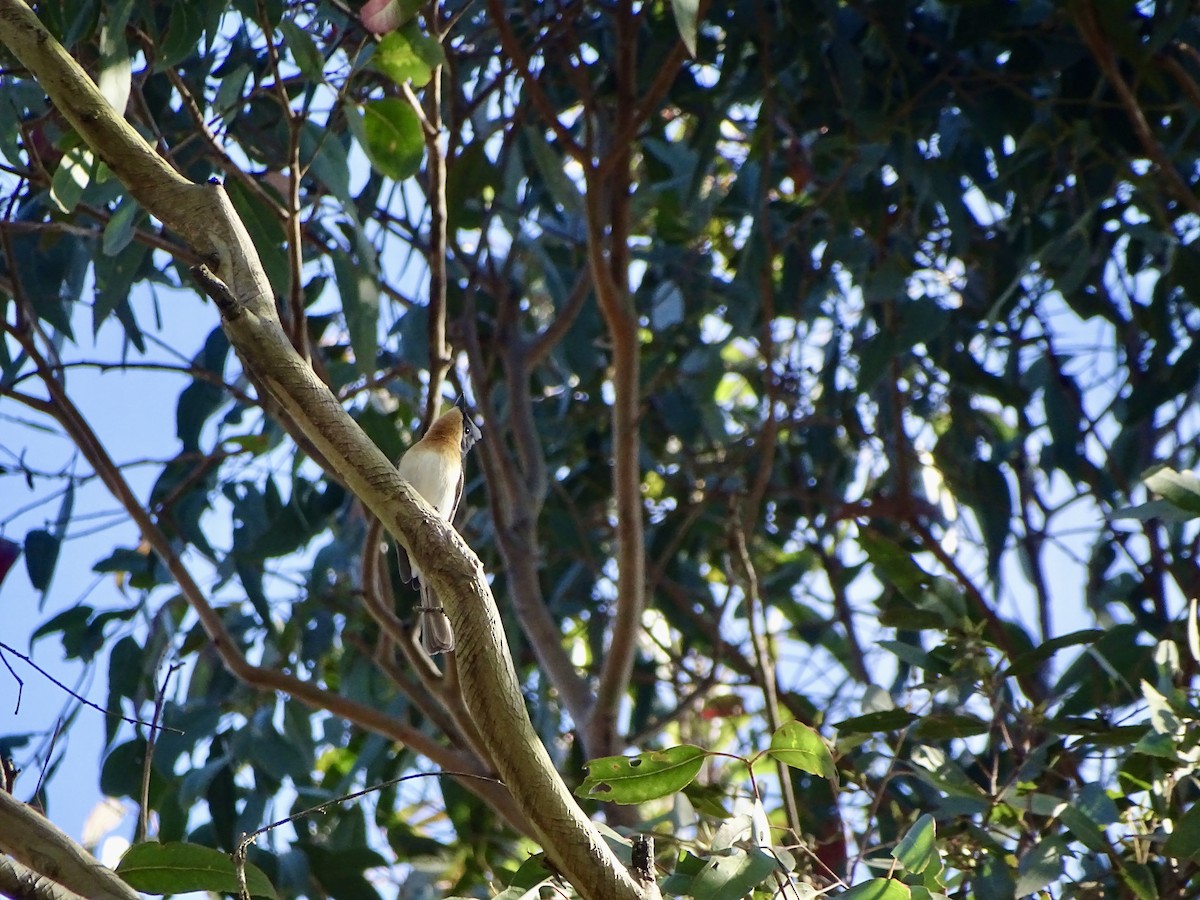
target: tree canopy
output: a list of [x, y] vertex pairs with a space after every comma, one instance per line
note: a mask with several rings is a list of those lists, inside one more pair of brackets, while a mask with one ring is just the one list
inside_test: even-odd
[[[0, 177], [6, 196], [0, 230], [1, 529], [38, 501], [45, 525], [0, 538], [0, 576], [12, 605], [17, 552], [48, 613], [30, 640], [110, 673], [70, 728], [103, 728], [107, 759], [89, 778], [139, 811], [119, 873], [141, 891], [237, 890], [230, 882], [143, 881], [148, 870], [182, 873], [199, 847], [233, 853], [246, 835], [304, 809], [368, 791], [261, 835], [249, 852], [255, 889], [284, 897], [517, 896], [543, 881], [586, 897], [651, 895], [623, 873], [635, 835], [657, 838], [653, 872], [665, 896], [1020, 897], [1186, 897], [1200, 891], [1197, 761], [1197, 414], [1200, 265], [1200, 15], [1186, 2], [814, 2], [339, 0], [50, 0], [36, 4], [39, 35], [22, 0], [0, 0]], [[140, 493], [90, 424], [79, 386], [145, 365], [144, 377], [182, 383], [174, 408], [137, 411], [174, 419], [178, 444]], [[432, 521], [368, 444], [392, 461], [460, 394], [485, 432], [470, 456], [457, 536]], [[53, 570], [96, 512], [74, 502], [76, 487], [101, 482], [129, 527], [93, 568], [105, 581], [84, 598], [54, 595]], [[412, 639], [416, 594], [402, 587], [380, 540], [405, 543], [446, 601], [460, 650], [431, 660]], [[30, 429], [54, 429], [79, 448], [80, 466], [51, 473], [26, 456]], [[209, 298], [207, 334], [180, 328], [171, 303], [184, 290]], [[100, 330], [120, 329], [121, 359], [94, 358]], [[35, 772], [34, 746], [15, 734], [0, 745]], [[29, 650], [7, 633], [0, 651], [11, 662]]]

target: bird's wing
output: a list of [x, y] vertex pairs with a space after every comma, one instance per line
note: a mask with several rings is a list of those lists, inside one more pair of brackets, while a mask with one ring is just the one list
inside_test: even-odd
[[411, 584], [417, 576], [407, 552], [395, 537], [390, 539], [396, 550], [398, 572], [401, 582], [405, 584]]
[[458, 480], [455, 491], [454, 499], [447, 516], [447, 520], [452, 527], [454, 527], [454, 521], [459, 504], [464, 491], [465, 483], [465, 467], [460, 467], [459, 472]]

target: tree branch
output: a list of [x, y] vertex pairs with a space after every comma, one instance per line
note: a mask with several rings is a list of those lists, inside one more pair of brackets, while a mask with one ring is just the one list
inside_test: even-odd
[[58, 884], [35, 871], [10, 858], [0, 856], [0, 895], [15, 900], [88, 900], [80, 895]]
[[[645, 599], [645, 546], [639, 458], [640, 352], [637, 319], [628, 287], [629, 169], [627, 148], [614, 148], [613, 153], [625, 156], [626, 162], [601, 179], [596, 168], [587, 167], [586, 209], [589, 270], [612, 346], [612, 380], [614, 395], [612, 410], [613, 486], [616, 503], [616, 555], [618, 571], [616, 614], [603, 666], [594, 710], [587, 724], [589, 753], [606, 756], [616, 752], [616, 717], [621, 699], [628, 688]], [[618, 74], [618, 81], [633, 77], [631, 73]]]
[[[7, 792], [0, 790], [0, 849], [23, 866], [61, 885], [69, 891], [93, 900], [139, 900], [139, 894], [126, 884], [110, 869], [102, 865], [89, 853], [45, 817]], [[31, 895], [39, 897], [64, 896], [56, 893], [48, 894], [40, 893]]]
[[1200, 200], [1187, 184], [1154, 135], [1134, 93], [1121, 74], [1114, 51], [1105, 37], [1091, 0], [1073, 0], [1070, 5], [1072, 15], [1079, 32], [1114, 91], [1128, 118], [1133, 131], [1146, 154], [1165, 179], [1171, 195], [1193, 214], [1200, 215]]

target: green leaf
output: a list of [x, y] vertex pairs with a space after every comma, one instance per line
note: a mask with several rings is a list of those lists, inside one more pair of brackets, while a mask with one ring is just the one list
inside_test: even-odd
[[973, 896], [990, 900], [1007, 900], [1016, 896], [1016, 886], [1011, 865], [1000, 853], [986, 855], [981, 862], [978, 873], [972, 880]]
[[839, 735], [866, 734], [897, 731], [907, 727], [919, 718], [916, 714], [900, 709], [895, 709], [870, 713], [844, 720], [834, 725]]
[[87, 147], [82, 146], [72, 148], [64, 153], [52, 179], [50, 197], [61, 213], [71, 214], [79, 202], [85, 190], [91, 183], [96, 170], [96, 161], [91, 151]]
[[672, 9], [678, 31], [681, 39], [692, 57], [696, 57], [697, 44], [699, 0], [672, 0]]
[[922, 717], [913, 730], [914, 736], [926, 740], [941, 740], [966, 737], [986, 733], [992, 725], [989, 721], [967, 714], [945, 713], [934, 713]]
[[695, 778], [708, 754], [702, 748], [692, 745], [679, 745], [663, 750], [646, 752], [633, 757], [613, 756], [590, 761], [586, 767], [588, 775], [575, 791], [576, 796], [624, 804], [634, 804], [663, 797], [680, 791]]
[[1041, 643], [1033, 650], [1018, 655], [1007, 669], [1002, 673], [1002, 677], [1010, 677], [1034, 671], [1047, 659], [1060, 650], [1069, 647], [1093, 642], [1103, 636], [1104, 632], [1097, 629], [1086, 629], [1063, 635]]
[[144, 351], [144, 341], [130, 305], [129, 295], [133, 284], [144, 271], [143, 267], [149, 254], [149, 248], [144, 244], [132, 243], [115, 256], [100, 255], [94, 260], [95, 296], [92, 312], [94, 336], [110, 316], [115, 316], [125, 329], [126, 337], [140, 352]]
[[1112, 511], [1112, 518], [1134, 518], [1140, 522], [1149, 522], [1155, 518], [1167, 522], [1191, 522], [1195, 516], [1190, 512], [1181, 509], [1169, 500], [1148, 500], [1148, 503], [1140, 503], [1135, 506], [1123, 506], [1119, 509]]
[[571, 215], [582, 216], [584, 211], [582, 199], [579, 188], [566, 172], [563, 160], [541, 130], [527, 126], [524, 130], [525, 145], [529, 150], [542, 178], [544, 189], [548, 190], [555, 204]]
[[333, 258], [335, 276], [357, 369], [362, 374], [369, 377], [374, 373], [379, 345], [378, 336], [378, 325], [380, 306], [380, 291], [377, 277], [369, 266], [355, 265], [345, 253], [336, 253]]
[[1148, 489], [1158, 494], [1182, 511], [1200, 517], [1200, 479], [1191, 471], [1178, 472], [1168, 467], [1163, 467], [1142, 479]]
[[1103, 830], [1083, 811], [1071, 804], [1067, 804], [1059, 810], [1059, 817], [1064, 825], [1076, 839], [1088, 849], [1096, 853], [1106, 853], [1110, 848], [1104, 836]]
[[1148, 865], [1134, 862], [1128, 862], [1122, 866], [1120, 872], [1121, 880], [1132, 892], [1132, 896], [1138, 900], [1160, 900], [1155, 872]]
[[747, 851], [740, 848], [731, 848], [721, 854], [709, 857], [700, 872], [693, 879], [688, 893], [692, 896], [705, 898], [709, 900], [739, 900], [747, 895], [779, 867], [773, 856], [757, 847]]
[[300, 135], [301, 160], [309, 166], [310, 173], [338, 199], [347, 205], [351, 204], [349, 173], [349, 162], [346, 148], [342, 142], [342, 136], [311, 120], [306, 121]]
[[131, 77], [132, 65], [124, 35], [133, 7], [133, 0], [119, 0], [106, 12], [104, 25], [101, 30], [99, 43], [100, 59], [97, 86], [101, 93], [119, 115], [124, 116], [131, 89]]
[[223, 329], [217, 327], [210, 332], [203, 348], [193, 360], [193, 366], [199, 372], [208, 373], [210, 377], [198, 376], [181, 392], [177, 403], [176, 420], [177, 435], [186, 451], [198, 451], [200, 447], [200, 436], [205, 423], [226, 401], [225, 391], [220, 385], [230, 348], [229, 340]]
[[1019, 859], [1016, 889], [1018, 896], [1028, 895], [1048, 885], [1062, 875], [1067, 846], [1059, 837], [1048, 837], [1035, 845]]
[[1170, 858], [1200, 860], [1200, 804], [1193, 804], [1184, 814], [1175, 821], [1173, 831], [1168, 837], [1164, 845], [1164, 853]]
[[306, 79], [313, 83], [318, 84], [324, 82], [324, 58], [310, 35], [296, 24], [294, 18], [286, 17], [281, 19], [278, 26], [297, 66]]
[[840, 895], [841, 900], [910, 900], [912, 893], [908, 886], [896, 880], [883, 878], [876, 878], [857, 885]]
[[30, 582], [36, 590], [45, 593], [50, 585], [61, 547], [61, 540], [47, 529], [33, 529], [27, 533], [24, 542], [25, 565]]
[[204, 31], [204, 23], [197, 3], [176, 3], [171, 6], [169, 26], [165, 35], [156, 45], [157, 55], [154, 61], [154, 70], [160, 72], [173, 67], [197, 52], [201, 36]]
[[859, 534], [858, 543], [867, 555], [873, 568], [877, 570], [880, 579], [895, 589], [904, 597], [915, 604], [920, 602], [931, 581], [929, 574], [913, 559], [912, 555], [896, 544], [869, 532]]
[[938, 862], [940, 867], [940, 858], [936, 843], [936, 828], [933, 816], [925, 814], [918, 819], [892, 851], [892, 855], [909, 873], [920, 874], [934, 862]]
[[145, 217], [142, 208], [131, 196], [125, 196], [104, 228], [102, 240], [102, 248], [104, 255], [112, 257], [122, 252], [131, 243], [138, 222]]
[[878, 642], [878, 646], [896, 655], [901, 661], [920, 668], [930, 672], [944, 674], [944, 666], [940, 665], [936, 658], [923, 650], [919, 647], [904, 641], [897, 641], [887, 640]]
[[369, 62], [369, 67], [383, 74], [399, 85], [411, 80], [415, 87], [423, 87], [431, 80], [433, 69], [445, 62], [445, 55], [441, 43], [421, 32], [415, 21], [410, 23], [399, 30], [388, 33], [380, 42]]
[[813, 729], [799, 722], [791, 722], [783, 725], [773, 734], [767, 755], [791, 767], [826, 778], [836, 787], [838, 780], [838, 774], [831, 754], [821, 735]]
[[385, 98], [367, 102], [363, 108], [363, 129], [365, 140], [363, 147], [374, 168], [382, 174], [396, 181], [402, 181], [414, 175], [419, 169], [425, 148], [423, 132], [417, 115], [407, 102], [398, 98]]
[[[116, 869], [117, 874], [136, 890], [146, 893], [163, 894], [176, 894], [194, 891], [207, 891], [219, 893], [236, 893], [238, 889], [236, 872], [230, 856], [212, 848], [194, 844], [146, 842], [132, 846], [123, 856]], [[263, 872], [257, 867], [248, 863], [245, 868], [247, 886], [252, 896], [276, 898], [275, 890]]]

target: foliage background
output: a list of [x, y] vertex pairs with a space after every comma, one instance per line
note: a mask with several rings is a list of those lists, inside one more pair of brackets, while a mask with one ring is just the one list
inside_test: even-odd
[[[1183, 896], [1195, 891], [1193, 642], [1186, 600], [1198, 593], [1191, 481], [1164, 485], [1176, 504], [1155, 504], [1139, 480], [1151, 465], [1195, 465], [1197, 218], [1197, 20], [1189, 3], [713, 3], [703, 8], [693, 60], [680, 42], [679, 4], [444, 4], [377, 41], [342, 3], [125, 3], [39, 3], [38, 13], [146, 137], [194, 181], [219, 176], [254, 235], [291, 336], [375, 441], [394, 459], [432, 414], [428, 384], [467, 391], [487, 428], [458, 527], [492, 576], [535, 725], [568, 779], [591, 757], [686, 742], [749, 756], [787, 719], [814, 724], [837, 742], [841, 789], [800, 774], [762, 781], [779, 842], [817, 884], [860, 881], [924, 812], [934, 814], [947, 889], [964, 895]], [[97, 702], [146, 720], [170, 664], [163, 720], [187, 731], [156, 742], [147, 801], [157, 836], [221, 846], [289, 809], [429, 766], [470, 742], [440, 710], [453, 702], [398, 661], [363, 606], [364, 514], [264, 412], [212, 314], [204, 334], [179, 331], [171, 304], [193, 261], [92, 159], [18, 68], [7, 70], [0, 107], [4, 176], [2, 394], [5, 522], [31, 497], [46, 498], [45, 525], [18, 536], [32, 585], [40, 589], [97, 512], [114, 522], [128, 513], [72, 503], [91, 472], [48, 472], [22, 454], [29, 432], [62, 421], [45, 381], [81, 390], [101, 361], [127, 370], [174, 347], [176, 448], [140, 495], [251, 660], [380, 710], [431, 745], [421, 754], [356, 724], [238, 682], [221, 665], [171, 577], [126, 527], [94, 569], [107, 579], [85, 598], [49, 595], [37, 642], [60, 641], [66, 658], [110, 663]], [[507, 881], [528, 849], [466, 782], [426, 779], [271, 837], [257, 860], [288, 895], [373, 896], [365, 871], [383, 866], [412, 893], [423, 883], [464, 892]], [[685, 876], [679, 853], [709, 854], [747, 785], [737, 768], [714, 764], [675, 806], [601, 811], [615, 823], [670, 833], [660, 864]], [[141, 803], [147, 729], [108, 718], [102, 790]], [[115, 321], [125, 336], [119, 361], [94, 357], [92, 333]], [[31, 770], [40, 743], [9, 741]]]

